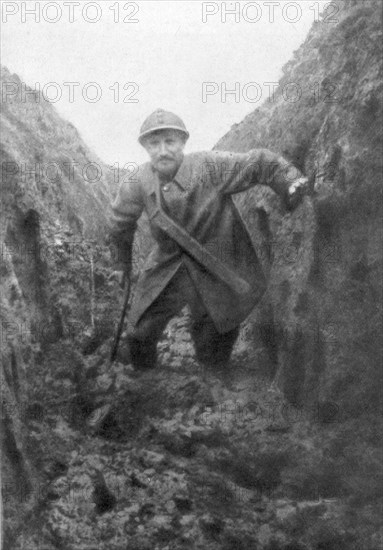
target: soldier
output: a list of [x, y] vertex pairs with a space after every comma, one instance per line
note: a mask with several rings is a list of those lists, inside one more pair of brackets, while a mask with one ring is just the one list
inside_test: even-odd
[[138, 219], [144, 210], [148, 214], [151, 232], [156, 243], [148, 257], [138, 281], [129, 319], [128, 338], [131, 362], [136, 369], [149, 369], [155, 367], [157, 344], [168, 322], [188, 303], [191, 311], [191, 331], [197, 358], [203, 364], [218, 368], [227, 365], [242, 322], [258, 302], [265, 290], [266, 281], [248, 233], [231, 197], [256, 185], [267, 185], [277, 192], [290, 210], [298, 204], [307, 181], [295, 167], [279, 156], [267, 150], [257, 149], [244, 154], [217, 151], [183, 154], [189, 134], [182, 120], [173, 113], [158, 109], [143, 122], [138, 140], [151, 158], [128, 181], [122, 183], [113, 206], [111, 243], [116, 254], [115, 274], [122, 283], [131, 273], [132, 245]]

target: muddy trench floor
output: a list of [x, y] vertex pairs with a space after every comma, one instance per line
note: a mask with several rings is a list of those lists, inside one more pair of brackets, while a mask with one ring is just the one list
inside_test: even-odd
[[[18, 534], [9, 535], [9, 546], [17, 550], [219, 550], [374, 550], [382, 547], [380, 442], [381, 424], [375, 417], [344, 421], [334, 409], [303, 411], [286, 402], [269, 377], [261, 376], [247, 356], [235, 352], [228, 372], [202, 369], [197, 363], [186, 327], [178, 320], [159, 345], [159, 368], [138, 376], [129, 365], [117, 362], [108, 367], [109, 340], [84, 359], [69, 341], [56, 343], [47, 350], [33, 382], [33, 399], [27, 413], [30, 452], [41, 478], [39, 506], [22, 526], [18, 525], [11, 497], [5, 509], [8, 535], [17, 524]], [[89, 413], [107, 404], [109, 412], [95, 428], [88, 425]]]

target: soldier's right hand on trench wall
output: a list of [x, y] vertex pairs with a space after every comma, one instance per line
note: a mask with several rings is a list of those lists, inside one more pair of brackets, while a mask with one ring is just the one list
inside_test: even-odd
[[308, 189], [308, 178], [302, 177], [293, 182], [290, 186], [287, 193], [287, 207], [289, 210], [293, 210], [299, 205]]

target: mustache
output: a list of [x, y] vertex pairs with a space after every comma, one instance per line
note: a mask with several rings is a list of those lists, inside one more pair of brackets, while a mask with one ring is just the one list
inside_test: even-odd
[[156, 160], [160, 161], [165, 160], [174, 160], [174, 157], [170, 156], [161, 156]]

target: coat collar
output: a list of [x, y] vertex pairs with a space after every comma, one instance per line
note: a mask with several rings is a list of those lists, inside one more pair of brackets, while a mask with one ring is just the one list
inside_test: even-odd
[[183, 160], [174, 178], [175, 181], [180, 185], [183, 190], [186, 190], [189, 182], [190, 180], [190, 172], [186, 156], [184, 156]]

